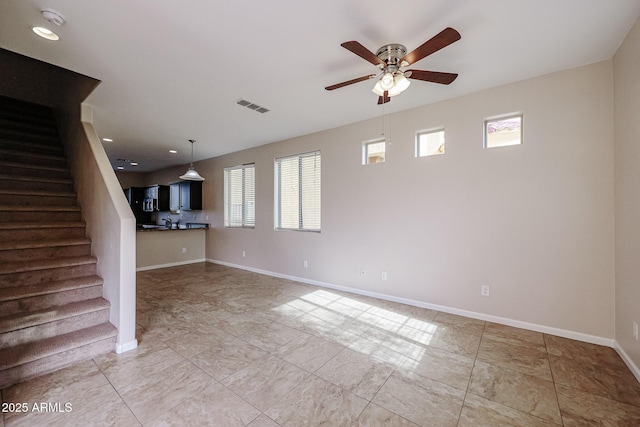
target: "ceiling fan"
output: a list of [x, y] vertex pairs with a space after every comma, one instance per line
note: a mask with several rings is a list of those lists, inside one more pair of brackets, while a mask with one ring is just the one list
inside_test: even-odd
[[448, 27], [426, 42], [408, 54], [405, 46], [398, 44], [390, 44], [380, 47], [375, 54], [356, 41], [348, 41], [341, 44], [341, 46], [380, 68], [381, 72], [377, 74], [371, 74], [329, 86], [324, 88], [329, 91], [349, 85], [381, 76], [372, 91], [378, 95], [378, 104], [388, 103], [392, 97], [401, 93], [411, 84], [408, 79], [419, 80], [448, 85], [456, 79], [459, 74], [419, 70], [404, 70], [400, 69], [406, 67], [459, 40], [462, 36], [455, 29]]

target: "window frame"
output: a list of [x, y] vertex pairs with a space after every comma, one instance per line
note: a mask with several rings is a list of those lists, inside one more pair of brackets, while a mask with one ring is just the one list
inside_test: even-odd
[[[516, 112], [507, 114], [485, 118], [483, 125], [483, 148], [486, 149], [502, 148], [505, 147], [522, 145], [524, 141], [523, 140], [523, 127], [524, 121], [522, 112]], [[498, 145], [488, 146], [489, 138], [488, 125], [493, 122], [504, 121], [515, 118], [519, 118], [520, 122], [519, 138], [519, 142], [515, 143]]]
[[[363, 142], [362, 147], [362, 165], [378, 164], [386, 162], [386, 151], [387, 143], [386, 138], [379, 138]], [[382, 143], [384, 148], [384, 156], [382, 157], [382, 161], [376, 162], [369, 162], [369, 156], [368, 147], [372, 145], [378, 144]]]
[[[255, 163], [248, 163], [224, 168], [223, 177], [223, 224], [224, 228], [237, 229], [237, 228], [254, 229], [256, 220], [256, 203], [255, 196], [256, 192], [255, 181]], [[241, 206], [241, 217], [239, 225], [233, 225], [237, 222], [232, 220], [231, 210], [233, 209], [230, 198], [230, 193], [232, 182], [229, 175], [232, 171], [242, 170], [241, 197], [242, 201]], [[247, 187], [246, 182], [247, 177], [246, 172], [247, 169], [253, 169], [253, 181], [251, 187]], [[250, 201], [253, 201], [253, 223], [250, 222], [249, 207]], [[249, 189], [253, 190], [253, 199], [249, 201], [246, 196]]]
[[[274, 159], [274, 231], [299, 231], [321, 233], [321, 215], [322, 211], [321, 207], [322, 201], [322, 174], [321, 149], [309, 152], [279, 157]], [[282, 205], [282, 163], [287, 160], [298, 159], [298, 165], [298, 227], [287, 227], [282, 225], [282, 214], [283, 210]], [[318, 222], [318, 228], [306, 227], [304, 224], [305, 220], [304, 211], [305, 207], [304, 200], [304, 193], [299, 189], [304, 188], [303, 166], [302, 161], [309, 158], [315, 158], [318, 164], [317, 188], [311, 189], [317, 193], [317, 211], [312, 214], [311, 222], [315, 216]]]
[[[444, 155], [446, 151], [446, 136], [444, 127], [438, 127], [416, 132], [415, 145], [415, 158], [430, 157], [440, 155]], [[420, 146], [420, 137], [424, 135], [434, 134], [442, 132], [443, 136], [443, 144], [444, 148], [441, 153], [433, 154], [427, 154], [421, 155]]]

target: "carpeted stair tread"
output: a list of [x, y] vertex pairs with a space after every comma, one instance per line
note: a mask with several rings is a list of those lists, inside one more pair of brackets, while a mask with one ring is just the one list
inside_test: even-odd
[[66, 304], [62, 306], [50, 307], [45, 309], [24, 313], [19, 313], [7, 316], [0, 317], [0, 334], [18, 330], [43, 324], [80, 315], [102, 310], [109, 309], [110, 305], [109, 302], [102, 298], [97, 298], [88, 300]]
[[4, 223], [0, 222], [0, 230], [8, 230], [31, 229], [42, 229], [65, 228], [83, 228], [87, 225], [81, 221], [62, 221], [60, 222], [36, 222]]
[[27, 156], [27, 157], [43, 159], [53, 160], [57, 160], [66, 159], [63, 153], [57, 154], [49, 154], [33, 152], [26, 151], [20, 150], [16, 150], [0, 147], [0, 154], [18, 154], [22, 156]]
[[34, 342], [26, 343], [0, 350], [0, 377], [3, 370], [40, 359], [75, 348], [112, 337], [117, 336], [117, 329], [109, 323], [104, 323], [95, 326], [50, 338]]
[[36, 197], [40, 196], [53, 197], [51, 196], [64, 197], [68, 197], [73, 198], [77, 197], [76, 193], [72, 192], [51, 191], [41, 190], [16, 189], [4, 188], [0, 188], [0, 194], [13, 195], [23, 195]]
[[7, 250], [15, 250], [39, 248], [69, 246], [90, 244], [91, 240], [88, 238], [72, 238], [70, 239], [40, 240], [34, 241], [14, 241], [0, 242], [0, 251]]
[[103, 284], [103, 278], [94, 275], [80, 277], [29, 285], [14, 286], [14, 287], [0, 288], [0, 302], [10, 301], [37, 296], [39, 296], [61, 292], [80, 289], [93, 286], [98, 286]]
[[44, 170], [61, 172], [61, 171], [65, 172], [70, 171], [68, 167], [53, 166], [47, 165], [35, 165], [16, 162], [4, 161], [0, 161], [0, 167], [17, 167], [28, 170], [31, 169]]
[[16, 261], [4, 264], [0, 264], [0, 274], [9, 274], [25, 272], [77, 266], [81, 265], [94, 264], [97, 262], [96, 258], [91, 256], [82, 256], [80, 257], [52, 258], [21, 261]]
[[0, 205], [0, 212], [4, 211], [19, 212], [46, 212], [50, 211], [61, 212], [79, 212], [80, 208], [77, 206], [68, 206], [46, 205], [35, 206], [31, 205]]
[[53, 178], [33, 176], [12, 175], [8, 174], [0, 174], [0, 179], [7, 180], [22, 181], [37, 182], [41, 182], [63, 184], [71, 184], [74, 182], [68, 178]]

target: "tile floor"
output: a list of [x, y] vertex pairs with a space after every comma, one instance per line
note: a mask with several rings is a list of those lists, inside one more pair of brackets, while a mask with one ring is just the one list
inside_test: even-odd
[[[2, 390], [2, 403], [27, 403], [28, 412], [4, 412], [0, 426], [241, 426], [260, 427], [283, 426], [555, 426], [640, 426], [640, 385], [613, 349], [443, 313], [312, 286], [212, 264], [203, 263], [138, 273], [138, 349], [119, 355], [111, 354]], [[44, 412], [33, 411], [34, 402]]]

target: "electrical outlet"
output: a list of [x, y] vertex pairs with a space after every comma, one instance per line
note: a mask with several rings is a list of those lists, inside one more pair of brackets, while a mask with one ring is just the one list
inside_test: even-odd
[[639, 327], [637, 322], [635, 321], [633, 321], [633, 336], [635, 340], [638, 340], [639, 338]]
[[366, 274], [366, 270], [363, 268], [361, 268], [360, 271], [360, 277], [364, 277]]
[[481, 288], [481, 296], [486, 296], [486, 297], [490, 296], [490, 287], [487, 285], [482, 285]]
[[243, 258], [246, 257], [246, 251], [243, 250], [242, 252], [242, 256]]
[[309, 265], [308, 260], [304, 260], [303, 263], [304, 268], [308, 268]]
[[182, 253], [186, 253], [187, 252], [187, 248], [185, 247], [182, 248]]
[[387, 272], [381, 272], [381, 280], [386, 281], [387, 279]]

